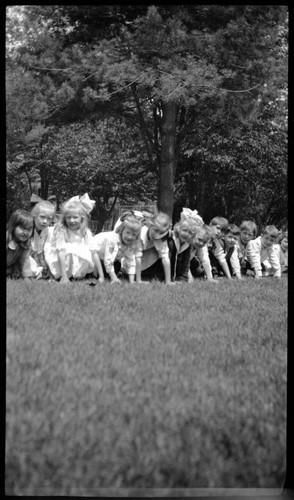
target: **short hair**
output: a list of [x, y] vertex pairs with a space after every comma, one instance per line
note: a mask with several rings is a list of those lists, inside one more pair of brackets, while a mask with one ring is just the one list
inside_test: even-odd
[[50, 210], [54, 215], [55, 211], [55, 206], [49, 201], [43, 200], [35, 204], [31, 211], [31, 213], [34, 217], [37, 216], [42, 209]]
[[8, 222], [7, 227], [7, 231], [9, 235], [13, 235], [12, 234], [14, 230], [17, 226], [20, 226], [26, 229], [33, 229], [34, 223], [33, 217], [29, 211], [21, 209], [16, 209], [12, 214]]
[[236, 225], [232, 223], [230, 223], [226, 229], [224, 231], [225, 235], [228, 235], [229, 233], [235, 236], [238, 236], [240, 233], [240, 228]]
[[271, 236], [278, 237], [279, 233], [278, 229], [273, 225], [267, 225], [269, 226], [265, 226], [265, 227], [262, 231], [262, 235], [267, 235]]
[[240, 225], [240, 231], [246, 230], [251, 232], [253, 233], [253, 237], [255, 238], [257, 234], [257, 226], [255, 222], [250, 220], [244, 220]]
[[217, 226], [215, 225], [220, 225], [221, 229], [224, 230], [226, 229], [229, 223], [227, 219], [223, 217], [219, 216], [217, 216], [210, 220], [210, 225]]
[[288, 230], [284, 231], [278, 236], [278, 243], [280, 243], [284, 238], [288, 238]]

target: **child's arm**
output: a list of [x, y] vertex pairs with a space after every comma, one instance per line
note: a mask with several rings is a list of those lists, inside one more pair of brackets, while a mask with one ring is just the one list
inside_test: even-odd
[[142, 260], [141, 256], [136, 256], [136, 281], [137, 283], [141, 283], [142, 282], [141, 277], [141, 260]]
[[135, 280], [136, 266], [136, 258], [135, 254], [136, 250], [131, 248], [128, 250], [126, 250], [124, 256], [121, 261], [122, 266], [127, 274], [128, 274], [130, 284], [133, 284]]
[[274, 272], [273, 276], [279, 278], [281, 277], [281, 267], [279, 251], [279, 246], [275, 244], [269, 250], [268, 255], [269, 253], [269, 261]]
[[24, 273], [24, 266], [26, 261], [29, 257], [30, 248], [22, 252], [20, 256], [18, 265], [19, 273], [22, 278], [26, 278], [26, 277]]
[[99, 255], [97, 251], [93, 252], [92, 253], [92, 258], [94, 265], [94, 274], [97, 278], [97, 272], [99, 277], [98, 280], [101, 283], [105, 282], [104, 281], [104, 274], [100, 258], [99, 259]]
[[228, 265], [226, 261], [225, 254], [220, 244], [216, 243], [216, 246], [214, 250], [213, 251], [214, 256], [216, 257], [222, 268], [225, 274], [228, 279], [231, 279], [231, 276]]
[[164, 256], [163, 258], [162, 256], [162, 263], [164, 271], [165, 279], [165, 284], [170, 284], [171, 282], [171, 271], [170, 260], [168, 256]]
[[169, 254], [169, 248], [167, 242], [168, 241], [163, 241], [162, 245], [160, 247], [156, 248], [159, 256], [161, 258], [164, 271], [165, 280], [165, 284], [171, 284], [171, 268]]
[[106, 271], [109, 275], [112, 283], [121, 283], [114, 270], [114, 264], [115, 258], [118, 252], [118, 245], [116, 241], [113, 241], [112, 236], [110, 236], [110, 238], [105, 241], [104, 263], [104, 264]]
[[196, 253], [202, 265], [206, 275], [208, 281], [211, 281], [217, 283], [219, 282], [213, 278], [211, 267], [208, 250], [208, 246], [206, 244], [204, 247], [197, 249]]
[[116, 271], [109, 270], [108, 273], [111, 279], [111, 283], [121, 283], [120, 279], [117, 276], [115, 272]]
[[194, 279], [193, 280], [193, 276], [190, 269], [189, 268], [188, 275], [188, 283], [193, 283]]
[[221, 261], [220, 263], [225, 274], [228, 279], [232, 279], [228, 265], [226, 261], [225, 259], [225, 261]]
[[69, 283], [69, 279], [66, 272], [66, 263], [65, 259], [66, 253], [65, 249], [60, 249], [58, 252], [58, 257], [60, 266], [61, 274], [61, 278], [60, 282], [61, 284], [65, 284]]
[[238, 279], [243, 279], [241, 275], [241, 268], [238, 253], [238, 248], [236, 244], [235, 246], [230, 260], [234, 275], [235, 274], [237, 278]]
[[136, 254], [135, 253], [136, 269], [136, 282], [138, 283], [142, 283], [141, 274], [141, 270], [143, 251], [143, 245], [141, 241], [138, 244], [138, 248]]
[[260, 244], [257, 240], [252, 240], [248, 242], [247, 247], [247, 258], [249, 263], [254, 270], [255, 275], [255, 279], [259, 279], [262, 275], [261, 260], [261, 251]]

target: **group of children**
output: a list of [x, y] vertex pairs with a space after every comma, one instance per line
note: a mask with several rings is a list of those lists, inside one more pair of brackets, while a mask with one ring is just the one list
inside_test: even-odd
[[96, 203], [86, 194], [80, 197], [75, 196], [63, 204], [60, 218], [56, 220], [55, 207], [50, 201], [40, 201], [29, 211], [20, 209], [13, 212], [7, 226], [6, 240], [7, 256], [7, 277], [13, 278], [36, 279], [46, 279], [66, 284], [74, 279], [93, 278], [90, 284], [103, 283], [106, 279], [118, 284], [125, 278], [131, 283], [146, 283], [154, 279], [170, 284], [177, 282], [192, 282], [199, 277], [213, 282], [219, 277], [242, 279], [250, 273], [257, 279], [263, 276], [272, 276], [280, 278], [283, 273], [288, 273], [288, 233], [279, 231], [273, 224], [266, 226], [259, 237], [254, 221], [244, 220], [239, 227], [222, 217], [214, 217], [207, 226], [195, 210], [183, 208], [179, 221], [172, 227], [172, 221], [168, 215], [162, 212], [151, 214], [134, 210], [126, 212], [118, 219], [112, 231], [103, 232], [93, 235], [88, 226], [89, 215]]

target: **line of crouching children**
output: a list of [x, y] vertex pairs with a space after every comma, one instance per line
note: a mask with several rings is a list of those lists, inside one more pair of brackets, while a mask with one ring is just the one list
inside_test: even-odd
[[66, 284], [72, 281], [90, 277], [90, 284], [102, 283], [106, 280], [112, 283], [120, 283], [124, 280], [134, 283], [147, 283], [153, 279], [169, 284], [180, 282], [190, 283], [199, 278], [214, 282], [220, 277], [241, 279], [250, 274], [257, 279], [263, 276], [273, 276], [279, 278], [288, 272], [288, 233], [279, 231], [274, 225], [267, 225], [257, 237], [257, 225], [252, 221], [244, 220], [239, 227], [223, 217], [214, 217], [207, 226], [196, 210], [183, 208], [180, 219], [173, 227], [169, 216], [161, 212], [154, 214], [133, 210], [123, 213], [116, 222], [112, 231], [106, 231], [93, 235], [88, 226], [89, 216], [96, 202], [86, 195], [73, 197], [62, 205], [60, 217], [56, 219], [56, 206], [49, 201], [40, 200], [30, 211], [20, 209], [13, 212], [7, 226], [6, 239], [7, 261], [7, 277], [15, 279], [22, 278], [29, 280], [46, 279]]

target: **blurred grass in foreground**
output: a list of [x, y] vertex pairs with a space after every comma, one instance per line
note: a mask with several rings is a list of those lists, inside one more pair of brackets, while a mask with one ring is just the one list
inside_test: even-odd
[[221, 280], [216, 284], [200, 281], [190, 285], [165, 286], [159, 283], [144, 285], [109, 285], [90, 287], [84, 282], [62, 286], [56, 283], [7, 281], [7, 374], [6, 399], [6, 495], [97, 495], [106, 488], [282, 488], [285, 476], [286, 432], [287, 314], [287, 281], [268, 278], [257, 281], [249, 278], [243, 282]]

